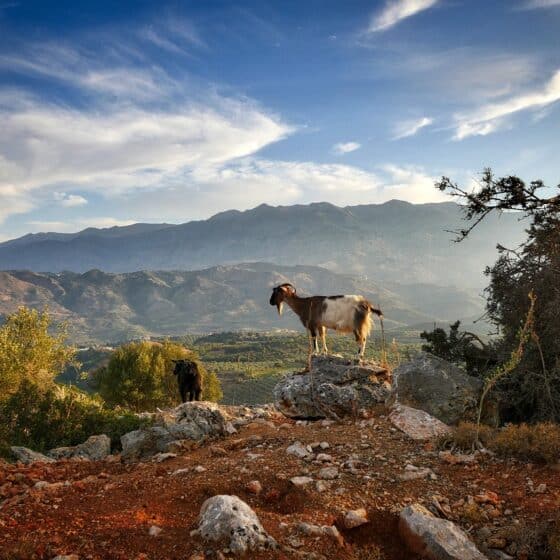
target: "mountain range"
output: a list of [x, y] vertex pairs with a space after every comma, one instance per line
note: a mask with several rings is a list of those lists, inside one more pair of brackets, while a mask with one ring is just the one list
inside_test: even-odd
[[85, 273], [64, 272], [58, 273], [38, 273], [30, 271], [0, 272], [0, 315], [11, 313], [22, 305], [38, 308], [48, 307], [54, 320], [68, 322], [70, 339], [76, 343], [113, 342], [148, 336], [178, 336], [186, 334], [245, 329], [255, 330], [304, 329], [289, 308], [279, 318], [275, 308], [269, 305], [271, 287], [287, 281], [295, 284], [300, 294], [315, 294], [360, 293], [382, 308], [388, 328], [416, 325], [430, 326], [433, 321], [447, 319], [445, 297], [453, 299], [454, 310], [472, 315], [480, 313], [483, 301], [475, 295], [455, 290], [442, 289], [443, 303], [431, 309], [428, 297], [419, 306], [402, 290], [401, 294], [368, 280], [335, 273], [318, 267], [302, 266], [287, 267], [265, 263], [250, 263], [231, 266], [220, 266], [198, 271], [144, 271], [118, 274], [92, 270]]
[[393, 200], [383, 204], [339, 207], [326, 203], [277, 207], [263, 205], [248, 211], [227, 211], [202, 221], [193, 221], [179, 225], [161, 224], [142, 224], [104, 229], [89, 228], [73, 234], [53, 233], [32, 234], [0, 244], [0, 270], [19, 269], [54, 272], [64, 271], [83, 272], [94, 269], [110, 272], [131, 272], [139, 270], [197, 270], [215, 266], [259, 261], [276, 263], [283, 266], [312, 265], [381, 282], [454, 286], [464, 289], [480, 288], [484, 282], [482, 271], [496, 260], [496, 243], [514, 247], [523, 238], [523, 225], [513, 213], [490, 216], [462, 243], [455, 243], [453, 231], [463, 227], [461, 208], [453, 203], [414, 204]]

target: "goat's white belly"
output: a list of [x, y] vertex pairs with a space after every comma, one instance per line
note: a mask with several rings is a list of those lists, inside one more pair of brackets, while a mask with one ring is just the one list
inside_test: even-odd
[[342, 331], [353, 331], [354, 327], [354, 316], [359, 303], [363, 301], [363, 296], [349, 295], [341, 298], [325, 300], [326, 306], [321, 322], [323, 326], [332, 329]]

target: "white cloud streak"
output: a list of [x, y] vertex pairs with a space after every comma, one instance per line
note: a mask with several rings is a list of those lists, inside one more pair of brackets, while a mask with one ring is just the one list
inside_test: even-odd
[[335, 144], [332, 148], [333, 153], [337, 155], [343, 155], [357, 150], [361, 148], [361, 144], [357, 142], [351, 141], [352, 142], [340, 143]]
[[531, 10], [532, 9], [539, 9], [555, 7], [560, 6], [560, 0], [527, 0], [521, 9]]
[[455, 114], [455, 125], [456, 129], [454, 139], [458, 140], [477, 135], [487, 135], [498, 130], [507, 124], [507, 118], [516, 113], [528, 110], [542, 109], [560, 100], [560, 70], [558, 70], [546, 84], [540, 89], [520, 95], [510, 97], [497, 102], [485, 105], [471, 112]]
[[394, 26], [403, 20], [423, 11], [428, 9], [437, 4], [439, 0], [388, 0], [384, 8], [379, 12], [372, 16], [368, 30], [370, 33], [375, 32], [384, 31]]
[[433, 119], [429, 117], [423, 117], [419, 119], [403, 121], [395, 125], [393, 133], [393, 140], [396, 140], [416, 135], [421, 129], [427, 127], [433, 123]]
[[88, 203], [87, 199], [80, 195], [69, 194], [62, 192], [55, 192], [54, 195], [55, 200], [59, 202], [61, 206], [68, 208], [82, 206], [86, 205]]
[[121, 220], [111, 217], [90, 217], [86, 218], [79, 218], [68, 221], [59, 221], [55, 220], [49, 221], [43, 221], [35, 220], [27, 222], [30, 233], [47, 232], [51, 232], [66, 233], [77, 232], [90, 227], [95, 228], [108, 228], [118, 226], [118, 227], [131, 225], [135, 222], [132, 220]]

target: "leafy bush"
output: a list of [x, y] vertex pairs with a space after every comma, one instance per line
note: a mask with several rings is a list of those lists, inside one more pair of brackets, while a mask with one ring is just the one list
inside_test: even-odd
[[[545, 422], [532, 425], [524, 424], [515, 425], [511, 424], [497, 430], [485, 425], [480, 425], [479, 440], [483, 445], [502, 456], [511, 457], [543, 463], [554, 464], [560, 460], [560, 425], [553, 423]], [[456, 427], [451, 434], [444, 437], [440, 442], [440, 446], [445, 447], [453, 445], [463, 450], [472, 450], [476, 442], [477, 425], [473, 423], [463, 422]]]
[[106, 408], [99, 397], [92, 397], [75, 388], [54, 385], [43, 391], [37, 384], [24, 380], [16, 391], [0, 404], [0, 453], [6, 455], [10, 445], [20, 445], [43, 451], [59, 446], [76, 445], [86, 440], [89, 436], [104, 433], [111, 438], [113, 446], [118, 447], [120, 440], [120, 436], [147, 423], [131, 412]]
[[74, 349], [65, 345], [66, 337], [66, 329], [64, 325], [59, 325], [55, 328], [56, 334], [49, 334], [52, 327], [51, 320], [48, 311], [39, 312], [22, 306], [18, 311], [8, 316], [4, 324], [0, 328], [0, 401], [16, 392], [21, 382], [27, 380], [37, 383], [40, 387], [49, 388], [54, 382], [54, 377], [59, 374], [65, 365], [73, 361]]
[[167, 341], [162, 343], [145, 341], [127, 344], [120, 347], [113, 353], [107, 366], [98, 370], [93, 377], [101, 396], [109, 405], [120, 405], [136, 411], [153, 410], [157, 407], [174, 406], [180, 401], [176, 379], [173, 373], [174, 365], [172, 360], [187, 358], [196, 360], [203, 378], [203, 399], [217, 401], [223, 398], [219, 381], [215, 374], [209, 374], [194, 354], [181, 345]]

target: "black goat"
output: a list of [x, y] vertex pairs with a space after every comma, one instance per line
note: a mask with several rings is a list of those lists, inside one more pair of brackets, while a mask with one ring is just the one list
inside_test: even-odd
[[199, 401], [202, 391], [202, 376], [195, 361], [185, 359], [173, 360], [175, 364], [174, 373], [177, 377], [182, 403], [187, 402], [187, 393], [188, 395], [188, 401]]

